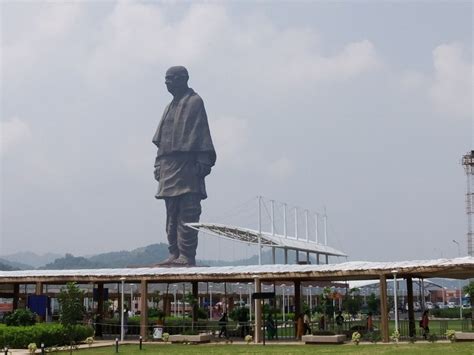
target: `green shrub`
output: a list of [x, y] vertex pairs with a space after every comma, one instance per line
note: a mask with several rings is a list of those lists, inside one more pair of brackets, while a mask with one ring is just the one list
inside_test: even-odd
[[[0, 348], [7, 346], [11, 348], [27, 348], [30, 343], [34, 343], [39, 344], [44, 343], [46, 347], [68, 345], [69, 341], [64, 327], [59, 324], [37, 324], [39, 325], [31, 326], [5, 327], [0, 328]], [[93, 335], [94, 331], [91, 327], [80, 325], [76, 325], [74, 328], [73, 336], [76, 343], [84, 341], [88, 337]]]
[[[434, 317], [441, 318], [459, 318], [459, 307], [455, 308], [453, 308], [435, 309], [431, 310], [430, 312]], [[471, 316], [471, 310], [469, 309], [463, 309], [462, 314], [463, 318], [470, 318]]]
[[12, 313], [5, 317], [5, 322], [7, 326], [27, 326], [34, 325], [36, 322], [36, 314], [32, 312], [28, 309], [17, 309]]

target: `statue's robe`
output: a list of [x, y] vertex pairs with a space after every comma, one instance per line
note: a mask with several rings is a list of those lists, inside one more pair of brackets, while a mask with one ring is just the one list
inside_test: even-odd
[[210, 133], [207, 116], [202, 98], [190, 88], [180, 98], [176, 98], [166, 107], [159, 125], [153, 138], [153, 142], [158, 148], [155, 166], [158, 170], [159, 180], [159, 187], [155, 198], [164, 199], [171, 197], [175, 197], [190, 193], [199, 195], [201, 199], [207, 198], [204, 179], [216, 162], [216, 155]]

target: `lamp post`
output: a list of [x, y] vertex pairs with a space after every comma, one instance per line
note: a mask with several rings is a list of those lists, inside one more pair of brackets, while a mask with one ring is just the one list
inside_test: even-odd
[[[134, 283], [130, 284], [130, 311], [133, 312], [134, 307], [133, 306], [133, 290], [134, 284], [132, 284]], [[132, 314], [134, 313], [130, 313]]]
[[121, 338], [120, 338], [123, 343], [124, 337], [124, 285], [125, 277], [121, 277], [120, 279], [121, 283]]
[[283, 322], [285, 322], [285, 289], [286, 285], [284, 284], [281, 285], [282, 289], [282, 308]]
[[393, 278], [394, 278], [393, 282], [394, 282], [393, 288], [394, 298], [394, 306], [395, 324], [395, 330], [398, 331], [398, 314], [397, 295], [397, 270], [392, 270]]
[[173, 286], [174, 290], [173, 292], [174, 300], [174, 305], [173, 307], [174, 315], [175, 319], [177, 315], [176, 308], [177, 304], [176, 303], [176, 294], [178, 285], [174, 284]]
[[252, 317], [252, 305], [251, 292], [251, 288], [253, 284], [250, 281], [248, 284], [248, 295], [249, 311], [249, 317], [251, 323]]
[[210, 302], [209, 308], [210, 312], [209, 314], [210, 316], [210, 320], [212, 320], [213, 313], [212, 300], [212, 289], [213, 285], [209, 285]]
[[[461, 280], [459, 280], [459, 308], [460, 318], [462, 321], [462, 289]], [[453, 239], [453, 244], [454, 242], [457, 246], [458, 250], [458, 257], [461, 257], [460, 246], [459, 242]]]

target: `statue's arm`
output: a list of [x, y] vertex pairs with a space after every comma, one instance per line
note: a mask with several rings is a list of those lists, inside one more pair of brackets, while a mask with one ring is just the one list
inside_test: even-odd
[[198, 171], [198, 175], [204, 177], [210, 174], [213, 163], [210, 154], [206, 152], [198, 152], [196, 158]]
[[154, 176], [156, 181], [159, 181], [160, 175], [160, 161], [157, 153], [157, 156], [155, 160], [154, 169]]

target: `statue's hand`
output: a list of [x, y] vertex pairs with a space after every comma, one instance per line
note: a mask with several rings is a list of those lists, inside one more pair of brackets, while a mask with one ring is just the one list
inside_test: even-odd
[[211, 166], [209, 165], [197, 162], [196, 164], [197, 166], [198, 176], [204, 177], [210, 174], [211, 170]]
[[156, 166], [154, 172], [154, 176], [156, 181], [159, 181], [160, 177], [160, 167], [158, 166]]

